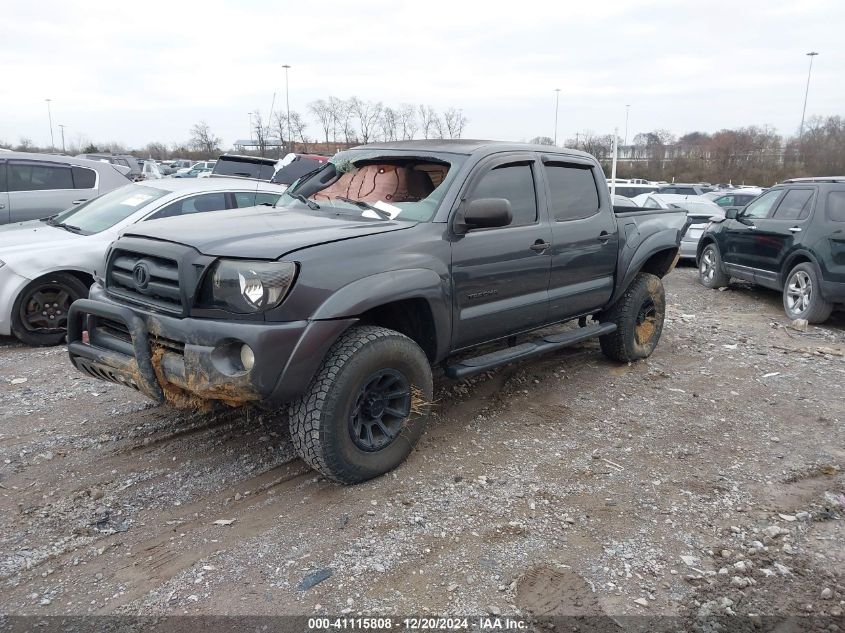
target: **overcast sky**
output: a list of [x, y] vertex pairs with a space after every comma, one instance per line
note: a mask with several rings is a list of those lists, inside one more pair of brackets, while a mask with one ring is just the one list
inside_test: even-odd
[[[290, 64], [290, 109], [305, 113], [307, 102], [330, 95], [383, 101], [387, 105], [424, 102], [437, 108], [460, 107], [469, 120], [464, 137], [516, 140], [554, 134], [555, 88], [560, 88], [559, 140], [585, 130], [624, 135], [626, 104], [631, 104], [628, 136], [660, 127], [679, 133], [759, 124], [772, 126], [782, 133], [794, 133], [800, 122], [808, 64], [807, 51], [817, 51], [806, 115], [845, 115], [845, 3], [841, 0], [741, 0], [723, 1], [472, 2], [427, 0], [423, 2], [245, 2], [123, 2], [19, 1], [4, 2], [0, 19], [0, 140], [17, 143], [22, 136], [47, 146], [50, 135], [45, 98], [52, 98], [53, 124], [65, 124], [68, 140], [118, 141], [130, 146], [187, 140], [192, 124], [205, 119], [226, 145], [247, 136], [250, 110], [268, 111], [275, 91], [277, 110], [284, 104], [284, 64]], [[319, 136], [318, 124], [311, 122], [307, 134]]]

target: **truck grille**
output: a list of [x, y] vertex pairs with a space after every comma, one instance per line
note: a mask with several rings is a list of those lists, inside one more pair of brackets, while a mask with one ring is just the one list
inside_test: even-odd
[[[129, 329], [124, 323], [103, 317], [95, 317], [97, 342], [100, 342], [100, 334], [102, 334], [127, 344], [131, 345], [131, 335]], [[151, 348], [156, 348], [161, 347], [168, 351], [182, 355], [184, 352], [185, 343], [153, 333], [149, 333], [148, 337]], [[107, 344], [106, 348], [111, 348]]]
[[107, 285], [109, 290], [127, 299], [146, 305], [150, 305], [169, 311], [182, 311], [182, 301], [179, 286], [179, 271], [177, 262], [172, 259], [117, 249], [112, 254], [107, 277]]

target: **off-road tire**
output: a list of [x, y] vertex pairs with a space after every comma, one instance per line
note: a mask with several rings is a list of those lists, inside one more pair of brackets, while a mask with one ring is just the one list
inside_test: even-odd
[[[359, 483], [391, 471], [405, 460], [422, 434], [429, 416], [433, 388], [431, 367], [423, 350], [411, 339], [393, 330], [375, 326], [355, 326], [346, 331], [331, 347], [307, 391], [289, 406], [290, 433], [297, 453], [309, 465], [331, 479], [344, 484]], [[398, 436], [382, 449], [362, 450], [353, 437], [353, 420], [357, 402], [368, 381], [376, 374], [387, 371], [406, 378], [410, 393], [410, 415], [403, 420]]]
[[[830, 316], [833, 310], [833, 305], [822, 297], [820, 279], [813, 264], [805, 262], [799, 264], [792, 268], [787, 276], [782, 293], [783, 304], [786, 315], [792, 320], [805, 319], [809, 323], [817, 324], [826, 321]], [[809, 284], [807, 296], [808, 304], [803, 310], [797, 310], [790, 308], [790, 286], [799, 276], [806, 280]]]
[[711, 242], [705, 246], [698, 260], [698, 278], [700, 283], [707, 288], [713, 289], [717, 289], [729, 286], [730, 277], [724, 273], [719, 250], [715, 243]]
[[610, 359], [623, 362], [628, 362], [647, 358], [654, 351], [662, 332], [665, 316], [665, 292], [660, 278], [650, 273], [639, 273], [621, 297], [610, 308], [599, 315], [599, 321], [603, 323], [609, 322], [617, 324], [616, 332], [599, 337], [601, 350]]
[[[88, 296], [88, 287], [76, 277], [67, 273], [56, 272], [41, 277], [29, 283], [19, 294], [14, 302], [12, 311], [11, 328], [12, 334], [25, 344], [33, 346], [51, 346], [60, 344], [66, 339], [66, 321], [67, 309], [73, 301]], [[51, 330], [40, 331], [27, 326], [23, 312], [27, 311], [25, 306], [32, 300], [33, 294], [42, 289], [55, 289], [62, 288], [67, 293], [69, 301], [58, 310], [61, 314], [56, 314], [56, 323], [63, 322], [65, 326]]]

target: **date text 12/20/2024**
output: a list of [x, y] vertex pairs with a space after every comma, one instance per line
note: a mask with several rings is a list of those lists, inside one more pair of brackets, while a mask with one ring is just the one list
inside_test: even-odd
[[490, 616], [480, 617], [451, 617], [447, 618], [427, 617], [394, 618], [388, 617], [338, 617], [334, 618], [328, 617], [308, 618], [308, 631], [356, 630], [365, 631], [384, 631], [393, 629], [411, 631], [448, 631], [467, 630], [516, 631], [528, 629], [528, 621], [517, 618]]

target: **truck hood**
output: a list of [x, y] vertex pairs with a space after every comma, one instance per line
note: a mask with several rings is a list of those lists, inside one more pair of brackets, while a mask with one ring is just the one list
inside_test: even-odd
[[411, 222], [370, 219], [348, 213], [338, 214], [326, 207], [318, 211], [265, 207], [251, 208], [183, 216], [139, 223], [126, 230], [124, 235], [174, 242], [192, 247], [203, 254], [211, 256], [264, 259], [277, 259], [290, 252], [325, 243], [409, 228], [416, 223]]

